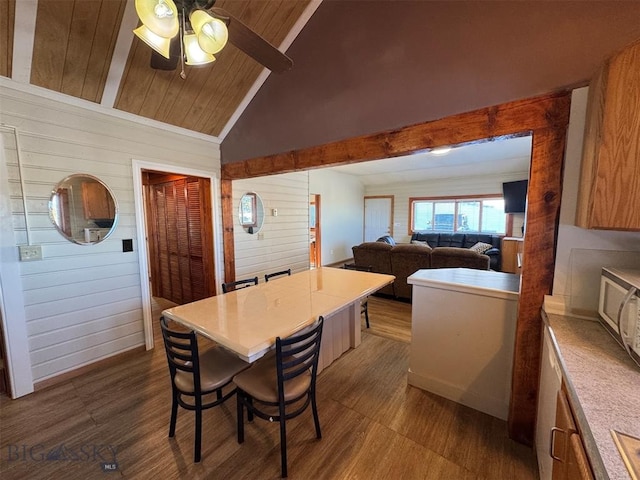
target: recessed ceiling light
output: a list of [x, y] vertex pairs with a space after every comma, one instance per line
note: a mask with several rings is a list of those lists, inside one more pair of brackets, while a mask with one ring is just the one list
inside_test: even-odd
[[438, 156], [445, 155], [451, 151], [451, 147], [440, 147], [432, 150], [431, 151], [432, 154]]

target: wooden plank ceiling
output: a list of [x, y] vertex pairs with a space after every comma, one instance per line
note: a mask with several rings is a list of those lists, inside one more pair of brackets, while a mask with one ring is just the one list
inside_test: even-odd
[[[157, 71], [150, 67], [151, 49], [131, 33], [132, 41], [122, 79], [115, 79], [119, 86], [114, 108], [209, 135], [218, 136], [262, 71], [263, 66], [229, 43], [216, 57], [216, 62], [205, 66], [195, 67], [185, 66], [186, 80], [180, 77], [180, 65], [176, 71]], [[108, 76], [127, 0], [63, 0], [47, 1], [39, 0], [38, 5], [31, 71], [31, 84], [97, 103], [101, 103]], [[281, 44], [306, 8], [310, 0], [218, 0], [214, 6], [227, 10], [276, 47]], [[0, 0], [0, 15], [3, 35], [0, 39], [0, 75], [11, 76], [11, 58], [14, 0]]]

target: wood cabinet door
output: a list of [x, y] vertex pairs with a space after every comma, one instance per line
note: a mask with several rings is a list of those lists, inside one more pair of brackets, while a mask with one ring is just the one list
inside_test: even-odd
[[567, 479], [584, 480], [592, 480], [594, 479], [580, 435], [574, 432], [569, 439], [567, 470]]
[[107, 189], [101, 184], [97, 182], [82, 182], [82, 195], [85, 217], [87, 219], [113, 219], [115, 215], [115, 206]]
[[591, 82], [583, 151], [582, 168], [576, 220], [577, 225], [586, 228], [624, 230], [640, 230], [640, 142], [640, 48], [640, 42], [636, 42], [608, 60]]
[[565, 391], [562, 388], [558, 393], [557, 397], [556, 426], [553, 433], [552, 442], [553, 471], [552, 480], [591, 480], [594, 478], [589, 463], [581, 438], [580, 434], [576, 426], [571, 408]]
[[565, 392], [561, 389], [557, 395], [556, 423], [556, 427], [554, 428], [551, 447], [552, 451], [551, 453], [554, 460], [552, 480], [566, 480], [568, 473], [568, 455], [569, 437], [577, 431], [569, 404]]

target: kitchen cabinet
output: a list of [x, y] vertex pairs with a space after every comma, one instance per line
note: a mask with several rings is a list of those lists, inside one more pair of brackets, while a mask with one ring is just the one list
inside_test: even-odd
[[524, 240], [523, 238], [513, 237], [503, 237], [501, 244], [501, 272], [521, 274], [521, 264]]
[[113, 219], [115, 216], [115, 206], [110, 194], [106, 188], [101, 184], [97, 182], [82, 182], [82, 195], [85, 219]]
[[576, 225], [583, 228], [622, 230], [640, 230], [640, 135], [640, 117], [637, 113], [640, 109], [640, 42], [636, 42], [607, 60], [590, 83], [579, 192], [576, 219]]
[[556, 424], [551, 433], [551, 455], [553, 459], [553, 480], [590, 480], [594, 479], [573, 415], [565, 390], [561, 388], [557, 393]]
[[538, 418], [536, 428], [536, 450], [541, 480], [585, 480], [594, 478], [568, 398], [558, 360], [554, 352], [549, 332], [545, 328], [541, 365], [540, 387], [538, 399]]

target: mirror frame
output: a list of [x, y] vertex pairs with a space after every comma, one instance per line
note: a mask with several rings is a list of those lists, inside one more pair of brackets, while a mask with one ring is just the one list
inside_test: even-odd
[[240, 199], [238, 210], [238, 218], [240, 225], [247, 234], [256, 234], [261, 230], [264, 224], [264, 205], [259, 195], [254, 192], [247, 192]]
[[[116, 198], [112, 190], [100, 179], [92, 175], [84, 173], [76, 173], [68, 176], [61, 180], [52, 190], [48, 204], [49, 218], [56, 229], [64, 238], [73, 243], [81, 245], [93, 245], [102, 242], [114, 232], [119, 218], [119, 210]], [[83, 179], [91, 180], [91, 183], [97, 183], [103, 187], [113, 203], [113, 220], [110, 227], [103, 227], [110, 229], [103, 236], [99, 236], [97, 240], [93, 240], [83, 241], [69, 233], [60, 222], [60, 217], [65, 215], [56, 211], [59, 197], [65, 189], [67, 192], [72, 185], [72, 181], [80, 182], [84, 185]], [[80, 223], [85, 223], [100, 220], [98, 219], [88, 218], [86, 213], [87, 205], [87, 200], [84, 188], [82, 193], [76, 193], [75, 195], [82, 195], [82, 203], [85, 213]], [[85, 229], [92, 228], [100, 229], [97, 224], [95, 227], [84, 227]], [[76, 204], [81, 201], [76, 198], [73, 202]]]

